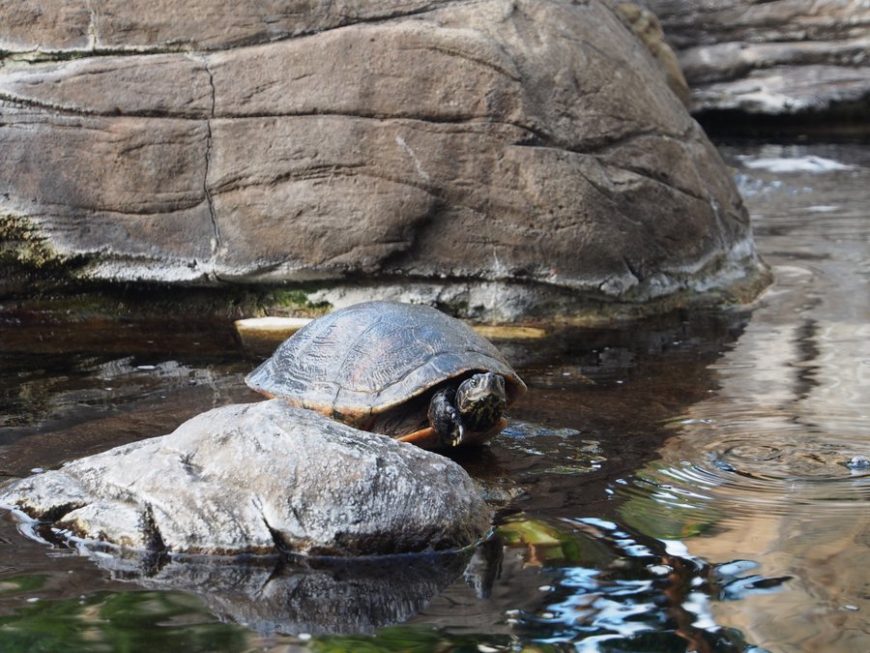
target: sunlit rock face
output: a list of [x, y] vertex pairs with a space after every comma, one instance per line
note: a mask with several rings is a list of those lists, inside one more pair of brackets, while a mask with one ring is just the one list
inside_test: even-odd
[[483, 537], [489, 527], [491, 513], [465, 470], [449, 459], [382, 436], [353, 429], [306, 410], [292, 408], [277, 399], [254, 404], [232, 405], [208, 411], [186, 422], [171, 434], [125, 445], [16, 482], [0, 491], [0, 505], [18, 510], [65, 533], [132, 551], [218, 555], [254, 554], [359, 555], [430, 551], [466, 547]]
[[73, 279], [218, 285], [278, 282], [327, 284], [322, 300], [338, 304], [347, 288], [361, 289], [353, 298], [391, 297], [446, 304], [476, 317], [510, 317], [575, 305], [641, 304], [664, 298], [719, 290], [755, 277], [760, 271], [745, 210], [722, 162], [673, 91], [649, 50], [604, 2], [511, 1], [459, 2], [210, 2], [89, 0], [1, 2], [3, 66], [0, 70], [0, 235], [21, 265], [59, 264]]
[[676, 48], [687, 79], [694, 91], [694, 109], [699, 110], [736, 110], [754, 114], [780, 115], [835, 110], [866, 114], [870, 99], [870, 4], [863, 0], [776, 0], [765, 2], [754, 0], [700, 0], [688, 3], [677, 0], [645, 0], [644, 4], [658, 14], [670, 43]]

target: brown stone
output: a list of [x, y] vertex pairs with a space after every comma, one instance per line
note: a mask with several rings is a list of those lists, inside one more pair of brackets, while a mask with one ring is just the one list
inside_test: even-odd
[[240, 2], [203, 9], [202, 3], [93, 1], [94, 55], [65, 62], [11, 63], [0, 70], [0, 148], [9, 154], [0, 164], [0, 212], [28, 219], [59, 258], [79, 256], [78, 278], [117, 281], [331, 283], [338, 294], [324, 290], [321, 299], [339, 305], [347, 287], [368, 288], [369, 296], [392, 296], [413, 282], [424, 290], [411, 298], [450, 304], [469, 315], [507, 319], [543, 308], [568, 311], [579, 300], [635, 302], [724, 287], [759, 273], [745, 209], [717, 154], [667, 84], [656, 61], [605, 2], [366, 2], [274, 4]]
[[37, 50], [50, 51], [87, 48], [90, 43], [92, 13], [88, 9], [87, 0], [0, 0], [0, 15], [2, 19], [0, 26], [0, 50], [14, 51], [28, 51]]

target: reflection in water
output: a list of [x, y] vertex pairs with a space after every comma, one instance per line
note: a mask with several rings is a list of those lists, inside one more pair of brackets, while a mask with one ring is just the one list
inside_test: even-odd
[[[551, 647], [543, 650], [620, 651], [713, 651], [726, 652], [750, 650], [739, 632], [720, 628], [711, 617], [711, 601], [742, 599], [750, 595], [775, 591], [787, 578], [765, 578], [753, 573], [754, 563], [736, 560], [713, 566], [688, 554], [679, 542], [655, 540], [600, 518], [562, 520], [557, 524], [518, 518], [505, 523], [498, 529], [506, 544], [499, 581], [490, 602], [463, 605], [469, 625], [462, 628], [445, 608], [442, 616], [453, 632], [469, 630], [480, 633], [480, 622], [500, 623], [519, 642], [534, 642]], [[444, 597], [435, 600], [424, 616], [428, 623], [442, 614], [438, 611], [446, 602]], [[455, 607], [460, 597], [448, 590], [447, 597]]]
[[[851, 653], [870, 650], [867, 615], [870, 610], [870, 470], [861, 463], [870, 455], [870, 230], [865, 209], [870, 203], [870, 158], [865, 150], [841, 148], [835, 153], [849, 157], [835, 174], [826, 169], [775, 175], [758, 170], [742, 173], [743, 185], [767, 262], [773, 265], [777, 283], [766, 295], [737, 343], [714, 367], [722, 386], [706, 400], [693, 405], [671, 424], [675, 434], [662, 451], [662, 461], [646, 466], [628, 485], [617, 486], [626, 519], [643, 519], [646, 533], [658, 528], [681, 533], [693, 554], [713, 560], [729, 555], [753, 558], [769, 573], [794, 575], [787, 591], [772, 597], [753, 598], [748, 605], [718, 604], [714, 611], [717, 621], [740, 629], [752, 641], [773, 651], [817, 651]], [[787, 159], [801, 156], [808, 150], [799, 148], [777, 153]], [[758, 154], [770, 159], [772, 148]]]
[[[454, 454], [499, 508], [498, 539], [489, 540], [466, 566], [372, 573], [316, 566], [264, 570], [171, 565], [144, 574], [115, 566], [110, 574], [67, 549], [46, 547], [14, 535], [11, 524], [0, 515], [0, 647], [16, 652], [61, 631], [73, 650], [118, 650], [119, 642], [133, 642], [127, 650], [247, 651], [251, 650], [388, 651], [665, 651], [807, 653], [864, 653], [870, 649], [867, 615], [870, 610], [870, 291], [869, 157], [865, 148], [727, 149], [754, 217], [759, 246], [776, 274], [776, 284], [750, 311], [686, 312], [607, 328], [548, 330], [547, 338], [499, 343], [531, 388], [514, 408], [512, 428], [485, 449]], [[219, 404], [257, 399], [240, 380], [254, 364], [222, 327], [160, 330], [151, 325], [63, 325], [21, 322], [0, 311], [0, 476], [17, 476], [133, 440], [167, 433], [188, 417]], [[354, 634], [294, 636], [303, 630]]]
[[0, 314], [0, 476], [25, 476], [34, 468], [52, 468], [67, 460], [94, 453], [141, 438], [168, 433], [193, 415], [216, 406], [253, 400], [257, 397], [244, 386], [241, 380], [251, 366], [238, 352], [231, 328], [222, 329], [213, 324], [185, 324], [186, 333], [177, 325], [160, 325], [152, 323], [110, 325], [86, 322], [67, 325], [37, 322]]
[[[566, 330], [536, 343], [508, 343], [509, 355], [522, 364], [531, 391], [516, 409], [511, 429], [491, 447], [457, 455], [506, 516], [521, 508], [532, 520], [509, 517], [503, 528], [504, 556], [500, 539], [488, 542], [467, 566], [441, 575], [435, 566], [415, 575], [412, 568], [368, 574], [348, 565], [341, 571], [286, 567], [279, 573], [247, 567], [165, 566], [148, 573], [115, 570], [103, 579], [70, 562], [71, 552], [56, 551], [80, 578], [87, 576], [80, 593], [88, 595], [108, 586], [112, 592], [129, 593], [131, 584], [117, 584], [121, 578], [174, 597], [180, 589], [196, 597], [217, 617], [245, 625], [260, 646], [301, 641], [289, 633], [375, 632], [377, 646], [397, 650], [482, 646], [507, 651], [516, 645], [562, 646], [596, 636], [604, 645], [629, 644], [636, 650], [669, 650], [678, 642], [705, 641], [719, 651], [744, 650], [737, 633], [722, 634], [709, 621], [693, 625], [704, 608], [690, 606], [688, 595], [672, 588], [703, 580], [705, 566], [678, 555], [668, 571], [664, 544], [650, 539], [635, 548], [619, 530], [602, 525], [613, 516], [614, 501], [605, 493], [610, 479], [630, 473], [653, 455], [663, 438], [659, 423], [704, 397], [712, 386], [707, 368], [742, 330], [746, 316], [735, 314], [691, 316], [679, 314], [613, 329]], [[64, 419], [34, 418], [29, 426], [0, 429], [8, 467], [16, 474], [26, 474], [30, 466], [50, 467], [83, 451], [172, 430], [164, 424], [243, 390], [238, 372], [254, 365], [241, 355], [219, 359], [178, 354], [169, 365], [155, 356], [143, 363], [135, 351], [126, 357], [112, 351], [91, 353], [85, 366], [78, 357], [69, 373], [47, 373], [45, 395]], [[15, 563], [0, 579], [20, 577], [27, 569], [53, 577], [59, 562], [9, 540]], [[99, 388], [106, 384], [128, 390], [112, 394], [106, 405], [89, 404], [84, 414], [75, 413], [81, 389]], [[309, 642], [333, 650], [359, 650], [360, 640], [323, 634]], [[24, 590], [0, 601], [0, 614], [28, 597]], [[568, 606], [589, 599], [580, 618]], [[214, 384], [190, 384], [190, 380], [212, 375]], [[70, 388], [61, 377], [77, 375], [78, 388]], [[386, 624], [408, 619], [407, 625], [385, 629]], [[718, 595], [701, 588], [705, 603]], [[594, 529], [584, 518], [603, 519]], [[585, 585], [576, 584], [578, 573], [586, 578]]]
[[[354, 559], [296, 559], [257, 563], [190, 558], [170, 561], [156, 569], [138, 560], [126, 560], [107, 555], [94, 555], [94, 560], [117, 579], [134, 582], [152, 590], [182, 590], [197, 595], [218, 618], [241, 624], [262, 635], [372, 633], [378, 628], [405, 621], [418, 612], [439, 592], [462, 575], [472, 556], [472, 550], [453, 552], [388, 556]], [[477, 578], [474, 569], [485, 573], [489, 566], [478, 563], [469, 572], [471, 581]], [[486, 584], [485, 574], [479, 584]]]

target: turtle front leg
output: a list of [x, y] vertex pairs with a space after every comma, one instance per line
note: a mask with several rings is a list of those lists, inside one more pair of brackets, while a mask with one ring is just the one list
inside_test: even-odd
[[435, 392], [431, 398], [428, 413], [428, 418], [432, 427], [438, 435], [441, 446], [448, 447], [454, 447], [461, 444], [465, 435], [465, 431], [459, 411], [454, 404], [455, 396], [455, 388], [449, 387]]

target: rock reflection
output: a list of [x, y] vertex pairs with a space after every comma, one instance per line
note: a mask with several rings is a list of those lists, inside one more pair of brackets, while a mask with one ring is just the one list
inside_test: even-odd
[[262, 635], [283, 634], [291, 635], [370, 634], [385, 626], [404, 622], [425, 607], [433, 597], [466, 572], [469, 582], [475, 583], [484, 594], [491, 579], [490, 566], [467, 550], [441, 553], [386, 556], [354, 559], [297, 558], [267, 561], [230, 562], [204, 558], [177, 558], [156, 566], [149, 560], [120, 558], [104, 553], [89, 552], [95, 562], [110, 573], [113, 579], [132, 582], [150, 590], [178, 590], [196, 594], [221, 621], [233, 621]]

